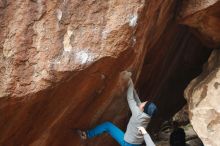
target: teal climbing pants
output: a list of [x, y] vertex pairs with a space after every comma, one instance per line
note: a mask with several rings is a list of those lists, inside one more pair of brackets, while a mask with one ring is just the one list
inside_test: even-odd
[[87, 137], [90, 139], [99, 135], [100, 135], [105, 132], [109, 134], [112, 137], [122, 146], [142, 146], [140, 145], [130, 144], [125, 141], [124, 138], [124, 132], [112, 123], [110, 122], [105, 122], [101, 124], [92, 129], [87, 131]]

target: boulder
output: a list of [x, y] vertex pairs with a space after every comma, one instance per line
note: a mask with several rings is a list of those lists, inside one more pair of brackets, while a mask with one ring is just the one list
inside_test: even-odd
[[220, 145], [220, 141], [218, 137], [220, 137], [220, 106], [219, 108], [220, 102], [219, 98], [220, 92], [219, 86], [220, 84], [220, 69], [219, 71], [220, 63], [220, 50], [214, 50], [209, 58], [208, 62], [205, 64], [204, 69], [201, 75], [200, 75], [196, 78], [190, 83], [185, 91], [185, 96], [188, 102], [189, 108], [188, 107], [190, 120], [192, 124], [194, 129], [203, 142], [205, 146], [218, 146]]
[[[112, 0], [106, 1], [96, 0], [65, 0], [57, 1], [35, 0], [19, 0], [15, 1], [11, 0], [1, 0], [0, 3], [0, 62], [0, 131], [0, 145], [5, 146], [59, 146], [63, 145], [68, 146], [76, 146], [81, 145], [80, 139], [71, 129], [75, 128], [86, 129], [90, 128], [104, 121], [112, 121], [125, 131], [127, 121], [129, 114], [123, 87], [118, 81], [118, 76], [121, 71], [128, 70], [134, 73], [132, 77], [135, 82], [140, 74], [143, 62], [148, 49], [156, 44], [174, 16], [173, 13], [176, 3], [172, 0], [149, 1], [139, 0]], [[103, 145], [108, 146], [116, 145], [115, 141], [105, 135], [95, 139], [88, 144], [91, 146]]]
[[212, 48], [216, 48], [220, 47], [220, 26], [219, 28], [220, 22], [220, 8], [219, 10], [220, 5], [220, 1], [218, 0], [185, 0], [187, 1], [183, 1], [182, 6], [181, 4], [182, 9], [180, 13], [179, 23], [189, 26], [197, 37], [200, 38], [203, 43], [207, 46]]
[[[142, 100], [154, 100], [159, 108], [160, 114], [159, 118], [155, 118], [155, 127], [160, 127], [160, 122], [171, 117], [187, 103], [182, 94], [185, 88], [191, 80], [201, 72], [202, 65], [209, 55], [210, 49], [203, 45], [200, 40], [192, 34], [189, 27], [179, 25], [176, 21], [179, 3], [175, 0], [159, 0], [155, 1], [135, 0], [62, 0], [57, 1], [35, 0], [0, 0], [0, 109], [0, 146], [78, 146], [82, 145], [78, 136], [72, 129], [77, 128], [88, 129], [105, 121], [112, 121], [124, 131], [130, 115], [125, 95], [125, 88], [119, 80], [120, 71], [127, 70], [132, 72], [132, 78]], [[90, 146], [110, 146], [117, 145], [115, 141], [105, 134], [88, 142]], [[215, 24], [213, 20], [211, 25], [206, 27], [211, 29]], [[206, 7], [218, 5], [214, 2]], [[218, 36], [214, 41], [218, 44]], [[210, 32], [219, 31], [216, 29]]]

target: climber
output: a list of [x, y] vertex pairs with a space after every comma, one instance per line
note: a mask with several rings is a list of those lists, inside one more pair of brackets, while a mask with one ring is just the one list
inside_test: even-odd
[[143, 127], [147, 127], [148, 123], [149, 123], [152, 116], [153, 116], [157, 109], [156, 105], [152, 102], [146, 101], [141, 103], [141, 102], [134, 87], [131, 77], [131, 73], [125, 71], [121, 73], [123, 79], [128, 86], [127, 94], [127, 98], [128, 104], [132, 113], [132, 115], [127, 126], [127, 129], [125, 133], [113, 124], [113, 123], [109, 122], [105, 122], [100, 125], [99, 125], [92, 129], [87, 131], [77, 130], [77, 131], [79, 135], [82, 140], [90, 139], [103, 133], [106, 132], [112, 136], [121, 146], [141, 146], [144, 140], [146, 144], [146, 146], [156, 146], [147, 132]]

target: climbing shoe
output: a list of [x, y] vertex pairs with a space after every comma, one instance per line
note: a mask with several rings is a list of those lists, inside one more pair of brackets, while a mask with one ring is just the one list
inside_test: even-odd
[[76, 130], [78, 131], [76, 131], [78, 135], [79, 135], [82, 140], [86, 140], [87, 139], [87, 135], [86, 132], [79, 129]]

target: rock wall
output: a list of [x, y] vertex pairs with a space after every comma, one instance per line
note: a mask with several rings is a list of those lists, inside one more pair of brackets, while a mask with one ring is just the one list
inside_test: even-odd
[[[199, 40], [191, 33], [188, 28], [174, 24], [169, 26], [164, 33], [161, 38], [156, 45], [152, 47], [146, 55], [145, 61], [142, 70], [138, 83], [138, 87], [140, 95], [144, 98], [148, 97], [157, 103], [159, 109], [158, 111], [158, 115], [152, 120], [151, 124], [150, 129], [156, 132], [160, 127], [159, 125], [166, 120], [168, 120], [187, 103], [184, 97], [184, 90], [192, 79], [199, 75], [202, 70], [202, 66], [205, 62], [209, 55], [211, 50], [203, 46]], [[157, 55], [160, 54], [160, 57]]]
[[[219, 103], [220, 105], [219, 94], [220, 90], [218, 89], [219, 81], [219, 50], [213, 50], [213, 51], [208, 61], [204, 66], [202, 73], [190, 83], [185, 91], [185, 96], [188, 102], [189, 117], [193, 127], [203, 142], [205, 146], [220, 146], [219, 136], [220, 137], [219, 127], [220, 129], [220, 122], [219, 118], [220, 114]], [[180, 21], [180, 23], [190, 26], [194, 34], [207, 46], [217, 49], [220, 47], [220, 31], [219, 27], [220, 21], [220, 0], [207, 1], [205, 0], [200, 2], [196, 1], [197, 0], [186, 3], [183, 5], [182, 14]], [[199, 6], [197, 8], [192, 5], [193, 2], [195, 6]]]
[[[50, 1], [40, 0], [25, 0], [9, 1], [0, 0], [0, 17], [1, 21], [0, 42], [0, 58], [1, 62], [0, 71], [0, 130], [0, 145], [5, 146], [49, 146], [47, 145], [59, 146], [82, 145], [76, 134], [71, 131], [71, 128], [79, 128], [86, 129], [107, 120], [113, 121], [124, 130], [125, 128], [128, 115], [127, 103], [123, 94], [123, 89], [118, 82], [118, 76], [119, 72], [126, 69], [133, 72], [134, 82], [140, 73], [143, 62], [148, 49], [156, 44], [172, 19], [174, 23], [175, 1], [171, 0], [150, 1], [138, 0], [117, 0], [101, 1], [87, 0], [83, 1], [75, 0]], [[92, 146], [104, 145], [107, 146], [116, 145], [115, 141], [109, 138], [104, 135], [93, 140], [88, 144]]]
[[[1, 31], [0, 35], [1, 39], [1, 74], [2, 78], [0, 86], [1, 97], [11, 96], [20, 97], [40, 91], [49, 87], [61, 81], [64, 76], [65, 72], [76, 72], [82, 70], [103, 57], [118, 58], [119, 54], [126, 50], [131, 50], [136, 44], [141, 45], [136, 37], [137, 22], [143, 11], [144, 5], [144, 1], [135, 0], [128, 3], [124, 1], [119, 2], [115, 1], [104, 2], [98, 1], [63, 1], [51, 2], [39, 0], [31, 1], [17, 0], [19, 1], [2, 1], [1, 14]], [[138, 50], [137, 54], [143, 51], [143, 47]]]
[[[186, 102], [183, 96], [183, 92], [189, 81], [200, 73], [202, 65], [209, 55], [210, 50], [206, 47], [191, 33], [189, 28], [178, 24], [175, 19], [178, 15], [179, 9], [183, 4], [174, 0], [159, 0], [155, 1], [133, 0], [110, 0], [106, 1], [96, 0], [60, 0], [56, 1], [36, 0], [0, 0], [0, 62], [0, 146], [72, 146], [78, 146], [82, 145], [78, 137], [71, 129], [75, 128], [88, 129], [104, 121], [112, 121], [125, 131], [129, 113], [123, 87], [118, 80], [119, 73], [124, 70], [130, 70], [133, 74], [132, 78], [137, 83], [137, 87], [142, 99], [154, 99], [161, 111], [159, 118], [155, 118], [155, 125], [157, 129], [162, 121], [169, 118], [183, 106]], [[118, 145], [107, 134], [89, 141], [89, 146], [98, 146], [102, 145], [109, 146]], [[182, 16], [183, 23], [191, 27], [190, 23], [185, 23], [185, 17]]]
[[183, 1], [181, 8], [182, 7], [180, 14], [179, 23], [190, 26], [192, 28], [192, 32], [207, 46], [212, 48], [216, 48], [220, 47], [220, 30], [219, 26], [220, 22], [220, 8], [219, 10], [220, 5], [220, 1], [218, 0], [185, 0], [187, 1]]
[[205, 64], [204, 69], [201, 75], [194, 79], [189, 85], [185, 91], [185, 97], [187, 98], [189, 106], [189, 116], [192, 124], [195, 130], [199, 136], [202, 140], [205, 146], [219, 146], [220, 144], [219, 135], [220, 137], [220, 106], [219, 108], [220, 101], [219, 99], [220, 91], [219, 87], [220, 83], [220, 69], [219, 71], [220, 63], [220, 50], [214, 50], [209, 58], [208, 62]]

